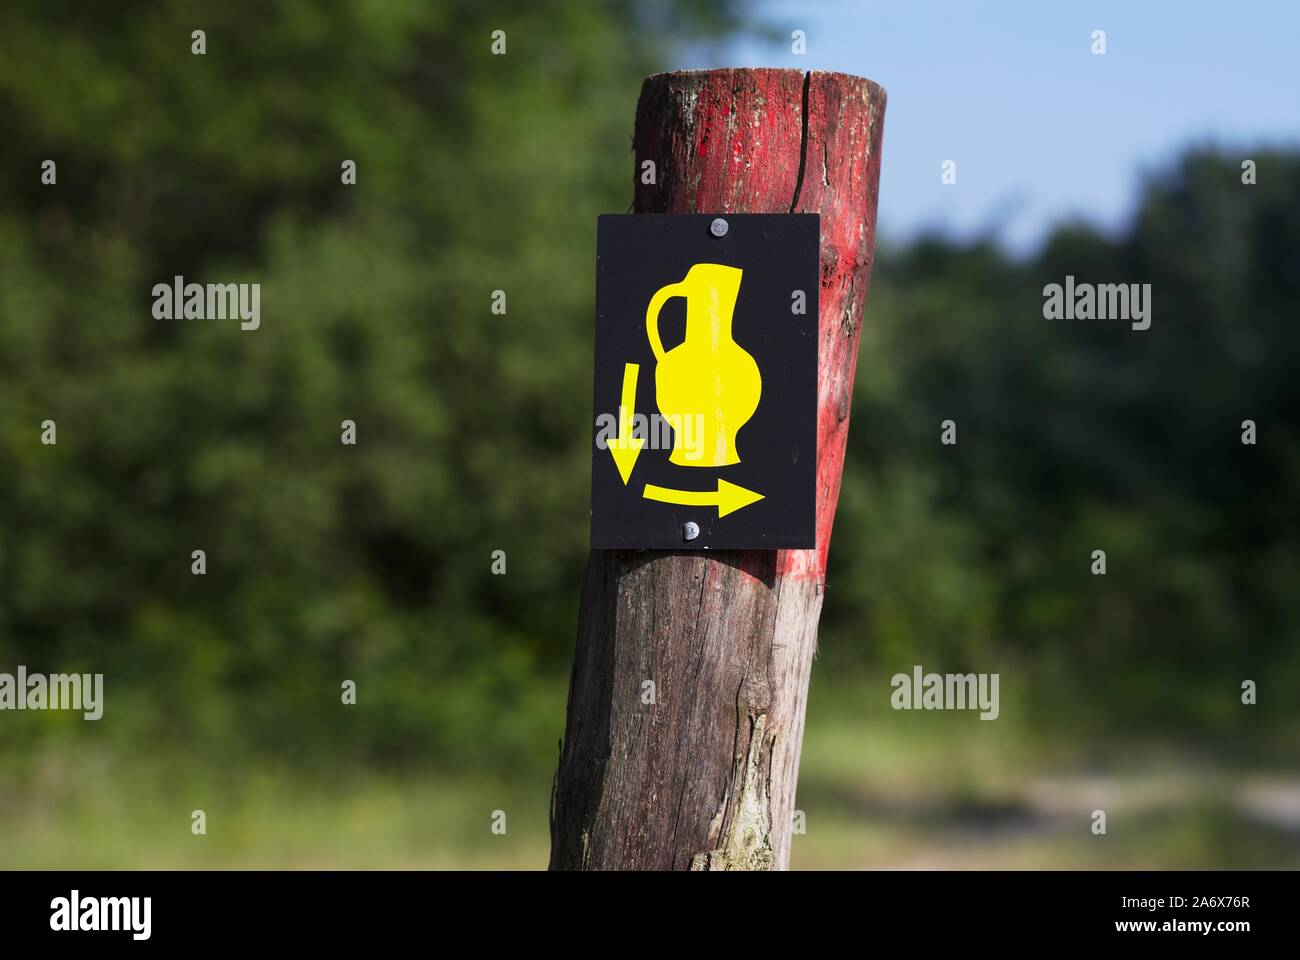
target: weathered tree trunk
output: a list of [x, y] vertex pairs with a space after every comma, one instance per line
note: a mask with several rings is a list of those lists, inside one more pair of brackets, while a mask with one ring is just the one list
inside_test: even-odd
[[[552, 801], [552, 869], [768, 869], [788, 867], [796, 784], [809, 677], [821, 607], [825, 564], [841, 479], [855, 363], [873, 253], [885, 91], [870, 81], [841, 74], [765, 69], [670, 73], [650, 77], [644, 82], [636, 117], [636, 213], [821, 213], [821, 257], [818, 429], [817, 549], [798, 551], [591, 551], [583, 596], [565, 733]], [[641, 183], [644, 160], [654, 160], [658, 183]], [[643, 703], [647, 680], [654, 682], [655, 703]]]

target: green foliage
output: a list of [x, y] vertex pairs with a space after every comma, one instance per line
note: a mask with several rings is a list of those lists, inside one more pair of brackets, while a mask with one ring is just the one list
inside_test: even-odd
[[[1062, 226], [1030, 262], [1011, 263], [986, 246], [923, 242], [879, 259], [865, 324], [845, 483], [828, 572], [828, 595], [820, 648], [825, 659], [896, 670], [911, 664], [990, 670], [1011, 663], [1032, 688], [1039, 720], [1071, 727], [1097, 722], [1132, 730], [1168, 729], [1238, 744], [1298, 734], [1290, 707], [1300, 670], [1292, 639], [1300, 614], [1292, 589], [1300, 562], [1296, 490], [1300, 484], [1300, 427], [1292, 378], [1300, 362], [1294, 251], [1300, 248], [1300, 156], [1258, 154], [1259, 185], [1243, 186], [1237, 159], [1199, 150], [1148, 181], [1133, 227], [1111, 239], [1074, 224]], [[1153, 326], [1139, 333], [1120, 320], [1044, 320], [1043, 287], [1071, 274], [1080, 282], [1151, 283]], [[1240, 682], [1260, 683], [1260, 706], [1240, 709]], [[940, 421], [958, 421], [958, 445], [939, 445]], [[1258, 423], [1259, 444], [1242, 446], [1241, 422]], [[1107, 551], [1107, 576], [1089, 572], [1094, 549]]]
[[[642, 77], [663, 61], [665, 25], [703, 37], [732, 23], [731, 5], [703, 19], [684, 3], [656, 10], [657, 29], [642, 28], [633, 3], [295, 3], [49, 5], [0, 11], [0, 114], [11, 119], [0, 167], [11, 200], [0, 214], [0, 664], [105, 671], [110, 719], [87, 734], [201, 750], [235, 745], [305, 760], [342, 753], [369, 760], [423, 758], [445, 763], [535, 757], [540, 714], [558, 737], [555, 677], [572, 644], [585, 539], [594, 217], [625, 208], [631, 184], [629, 122]], [[225, 322], [154, 320], [151, 287], [178, 274], [190, 281], [261, 283], [263, 327], [251, 333]], [[8, 746], [64, 727], [27, 717], [0, 730]], [[339, 709], [342, 679], [357, 680], [361, 709]], [[41, 160], [58, 161], [58, 185], [39, 185]], [[190, 575], [190, 552], [207, 550], [208, 576]], [[58, 446], [40, 445], [39, 423], [57, 421]], [[339, 444], [343, 419], [358, 423], [358, 446]], [[490, 575], [494, 549], [508, 552], [508, 577]], [[507, 31], [507, 55], [490, 55], [491, 32]], [[489, 314], [495, 289], [507, 291], [508, 315]], [[356, 161], [358, 186], [340, 183], [342, 161]], [[207, 55], [190, 53], [194, 28], [207, 31]]]
[[[641, 78], [666, 63], [669, 37], [699, 40], [736, 27], [738, 4], [552, 3], [123, 3], [93, 7], [53, 1], [0, 9], [0, 116], [5, 117], [0, 242], [0, 669], [105, 672], [106, 719], [91, 725], [56, 714], [10, 716], [0, 727], [0, 754], [9, 767], [33, 771], [50, 741], [107, 739], [136, 753], [177, 749], [211, 757], [474, 767], [553, 764], [586, 547], [595, 215], [626, 209], [632, 183], [629, 131]], [[1064, 226], [1034, 262], [1012, 263], [990, 246], [929, 241], [880, 254], [866, 318], [850, 452], [833, 547], [821, 647], [823, 660], [859, 671], [1021, 665], [1022, 696], [1043, 715], [1158, 724], [1243, 722], [1233, 705], [1241, 678], [1261, 681], [1261, 716], [1277, 716], [1300, 672], [1294, 649], [1298, 446], [1294, 400], [1300, 159], [1260, 155], [1258, 187], [1241, 187], [1234, 162], [1203, 152], [1149, 185], [1135, 226], [1116, 239]], [[1119, 323], [1042, 320], [1041, 286], [1065, 276], [1154, 284], [1154, 327], [1138, 334]], [[154, 320], [151, 287], [180, 273], [189, 281], [261, 283], [262, 329], [245, 333], [234, 322]], [[1261, 445], [1240, 447], [1239, 422], [1259, 422]], [[938, 423], [958, 420], [959, 446], [938, 445]], [[1093, 548], [1109, 551], [1108, 577], [1087, 574]], [[358, 707], [339, 708], [342, 680], [358, 682]], [[490, 32], [507, 30], [509, 54], [490, 56]], [[58, 186], [39, 184], [42, 160], [58, 161]], [[58, 446], [40, 445], [42, 420], [58, 421]], [[190, 575], [190, 552], [207, 550], [208, 575]], [[358, 446], [339, 444], [342, 420], [358, 423]], [[191, 30], [207, 31], [207, 55], [190, 54]], [[356, 161], [358, 186], [340, 184], [340, 163]], [[508, 575], [491, 575], [491, 552], [507, 551]], [[507, 316], [489, 313], [495, 289], [507, 291]]]

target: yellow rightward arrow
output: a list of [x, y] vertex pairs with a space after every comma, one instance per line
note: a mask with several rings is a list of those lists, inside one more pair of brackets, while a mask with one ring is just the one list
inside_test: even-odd
[[634, 464], [646, 442], [645, 438], [636, 438], [632, 436], [631, 419], [635, 403], [639, 364], [627, 363], [625, 367], [621, 402], [618, 418], [618, 437], [607, 441], [607, 446], [614, 460], [622, 480], [625, 485], [629, 482]]
[[689, 491], [666, 488], [646, 483], [643, 493], [643, 498], [667, 503], [696, 506], [717, 506], [719, 518], [763, 499], [763, 495], [719, 478], [716, 491]]

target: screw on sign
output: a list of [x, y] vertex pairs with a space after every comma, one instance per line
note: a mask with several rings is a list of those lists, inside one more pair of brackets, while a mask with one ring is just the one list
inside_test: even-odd
[[[826, 561], [843, 463], [853, 376], [873, 253], [885, 94], [874, 82], [842, 74], [763, 69], [656, 74], [644, 82], [636, 116], [634, 171], [651, 162], [662, 173], [655, 184], [634, 179], [634, 214], [599, 219], [592, 481], [592, 534], [562, 749], [551, 806], [552, 869], [781, 869], [789, 863], [799, 751]], [[649, 705], [636, 692], [652, 676], [657, 694]]]

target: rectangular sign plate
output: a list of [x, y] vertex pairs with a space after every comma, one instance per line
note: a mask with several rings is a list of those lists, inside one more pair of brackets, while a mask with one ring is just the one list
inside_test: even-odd
[[802, 549], [815, 547], [816, 426], [818, 353], [819, 215], [811, 214], [655, 215], [604, 215], [598, 219], [591, 542], [592, 548], [727, 549]]

